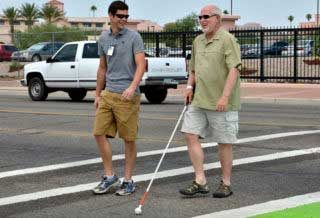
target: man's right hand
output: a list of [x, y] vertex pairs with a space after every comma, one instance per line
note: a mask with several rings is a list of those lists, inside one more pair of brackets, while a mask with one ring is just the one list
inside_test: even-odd
[[193, 97], [193, 90], [191, 89], [185, 89], [184, 96], [184, 101], [185, 105], [191, 104]]
[[96, 96], [95, 99], [94, 103], [95, 109], [98, 109], [100, 98], [100, 96]]

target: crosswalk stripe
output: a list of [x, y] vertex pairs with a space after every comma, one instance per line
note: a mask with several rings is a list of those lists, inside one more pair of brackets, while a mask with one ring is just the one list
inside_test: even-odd
[[[0, 198], [0, 206], [31, 201], [46, 198], [75, 193], [91, 190], [98, 182], [83, 184], [74, 186], [58, 188], [54, 189], [36, 192], [32, 193]], [[270, 154], [239, 159], [233, 160], [233, 166], [255, 163], [286, 158], [317, 153], [320, 153], [320, 147], [316, 147], [314, 148], [281, 152]], [[193, 167], [191, 166], [176, 169], [161, 171], [157, 173], [155, 179], [165, 178], [193, 173]], [[150, 180], [153, 174], [152, 172], [148, 174], [133, 176], [133, 180], [137, 182], [146, 181]], [[220, 162], [215, 162], [208, 164], [204, 164], [204, 169], [207, 170], [213, 169], [220, 168]]]

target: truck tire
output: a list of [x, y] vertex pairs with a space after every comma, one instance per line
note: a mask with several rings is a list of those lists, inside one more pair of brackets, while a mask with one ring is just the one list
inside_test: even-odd
[[87, 90], [85, 89], [75, 89], [68, 91], [69, 96], [72, 100], [73, 101], [80, 101], [84, 99], [87, 93]]
[[148, 87], [145, 91], [145, 96], [149, 102], [149, 103], [154, 104], [159, 104], [163, 102], [166, 99], [167, 95], [167, 88], [159, 87]]
[[31, 79], [29, 83], [28, 88], [29, 97], [34, 101], [45, 101], [48, 96], [48, 92], [47, 88], [44, 83], [44, 82], [41, 78], [37, 77], [35, 77]]

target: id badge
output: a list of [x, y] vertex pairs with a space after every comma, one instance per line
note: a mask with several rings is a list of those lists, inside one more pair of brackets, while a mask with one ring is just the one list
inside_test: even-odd
[[114, 46], [110, 46], [107, 52], [108, 57], [109, 56], [112, 56], [114, 51]]

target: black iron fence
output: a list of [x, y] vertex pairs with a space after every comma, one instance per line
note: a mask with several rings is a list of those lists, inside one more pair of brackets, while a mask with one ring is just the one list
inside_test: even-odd
[[[253, 29], [247, 30], [235, 29], [230, 31], [238, 40], [240, 45], [243, 68], [241, 73], [241, 77], [244, 81], [251, 82], [278, 82], [301, 83], [320, 83], [320, 28], [280, 28], [276, 29]], [[202, 32], [159, 32], [155, 33], [141, 33], [146, 45], [146, 51], [150, 56], [163, 57], [184, 57], [189, 58], [191, 53], [191, 47], [193, 39]]]
[[[320, 83], [320, 27], [316, 28], [300, 28], [252, 29], [248, 30], [236, 29], [230, 31], [238, 39], [240, 46], [243, 66], [241, 77], [243, 81], [252, 82], [278, 82], [301, 83]], [[144, 41], [147, 55], [157, 57], [183, 57], [190, 58], [191, 54], [191, 48], [194, 38], [202, 32], [140, 32]], [[24, 49], [33, 44], [39, 42], [48, 41], [55, 42], [60, 41], [65, 42], [90, 39], [97, 40], [101, 31], [82, 31], [80, 32], [64, 32], [33, 34], [22, 33], [13, 35], [14, 43], [19, 49]]]

